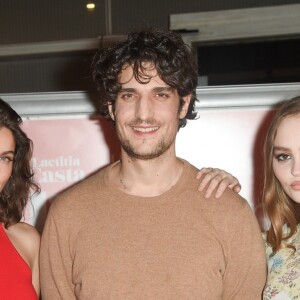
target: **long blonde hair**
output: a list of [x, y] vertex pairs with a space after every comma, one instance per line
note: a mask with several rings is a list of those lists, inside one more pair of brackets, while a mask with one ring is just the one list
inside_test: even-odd
[[[263, 196], [262, 200], [265, 213], [270, 222], [270, 227], [267, 234], [267, 241], [272, 247], [274, 253], [285, 247], [295, 249], [293, 245], [283, 245], [282, 242], [290, 238], [297, 230], [297, 218], [294, 207], [295, 204], [291, 198], [286, 194], [277, 178], [275, 176], [273, 169], [273, 145], [277, 132], [277, 130], [283, 119], [290, 116], [294, 116], [300, 114], [300, 96], [282, 102], [277, 108], [277, 110], [267, 134], [264, 146], [264, 181]], [[284, 236], [283, 229], [283, 225], [286, 224], [290, 229], [288, 234]]]

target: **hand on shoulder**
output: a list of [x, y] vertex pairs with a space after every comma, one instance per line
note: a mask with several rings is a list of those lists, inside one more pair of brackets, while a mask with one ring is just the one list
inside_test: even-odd
[[216, 168], [203, 168], [198, 171], [196, 178], [200, 181], [198, 190], [203, 192], [206, 188], [205, 194], [205, 198], [209, 198], [215, 191], [215, 197], [217, 198], [221, 197], [227, 187], [232, 190], [236, 193], [239, 193], [241, 189], [241, 186], [237, 178], [223, 170]]

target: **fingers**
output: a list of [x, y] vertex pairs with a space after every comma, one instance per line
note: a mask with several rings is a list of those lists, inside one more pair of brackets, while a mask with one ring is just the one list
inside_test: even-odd
[[239, 193], [241, 190], [241, 185], [240, 185], [238, 180], [235, 177], [231, 176], [233, 178], [223, 178], [219, 185], [215, 194], [216, 199], [217, 198], [221, 197], [223, 193], [226, 189], [227, 187], [231, 189], [236, 193]]
[[222, 178], [222, 176], [221, 175], [217, 175], [211, 179], [210, 183], [209, 183], [204, 196], [206, 197], [204, 198], [209, 198], [212, 194], [215, 190], [216, 191], [215, 196], [217, 198], [219, 198], [223, 193], [230, 183], [230, 180], [227, 178]]
[[230, 174], [222, 170], [215, 168], [202, 168], [197, 174], [196, 178], [200, 180], [200, 184], [198, 188], [199, 191], [203, 191], [206, 187], [205, 198], [209, 198], [215, 190], [216, 192], [214, 197], [219, 198], [223, 193], [227, 187], [233, 190], [234, 192], [239, 193], [241, 189], [241, 186], [236, 178]]
[[233, 188], [233, 191], [237, 193], [239, 193], [241, 190], [241, 186], [238, 182]]
[[196, 176], [197, 179], [199, 179], [204, 175], [214, 170], [212, 169], [214, 168], [201, 168], [198, 172]]
[[213, 168], [203, 168], [197, 173], [196, 177], [197, 179], [201, 179], [198, 189], [199, 191], [203, 191], [207, 184], [211, 181], [214, 176], [216, 176], [216, 173]]

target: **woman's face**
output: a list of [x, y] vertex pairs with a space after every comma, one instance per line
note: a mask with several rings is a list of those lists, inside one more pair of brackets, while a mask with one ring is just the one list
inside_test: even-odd
[[291, 199], [296, 202], [300, 204], [300, 114], [294, 116], [289, 116], [282, 120], [277, 130], [277, 133], [273, 144], [274, 148], [273, 153], [273, 170], [275, 175], [279, 181], [284, 190]]
[[5, 185], [9, 179], [12, 173], [14, 155], [15, 153], [15, 141], [13, 135], [11, 131], [5, 127], [0, 127], [0, 192], [2, 191]]

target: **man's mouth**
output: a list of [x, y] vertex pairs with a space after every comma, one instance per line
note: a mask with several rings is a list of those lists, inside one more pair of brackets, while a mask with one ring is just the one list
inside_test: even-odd
[[133, 130], [136, 131], [144, 133], [146, 133], [158, 130], [160, 128], [157, 126], [153, 127], [133, 127]]

